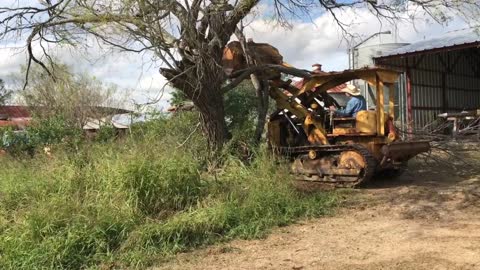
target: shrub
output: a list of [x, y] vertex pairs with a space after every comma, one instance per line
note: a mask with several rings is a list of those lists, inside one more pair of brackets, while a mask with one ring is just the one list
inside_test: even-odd
[[42, 119], [33, 118], [32, 125], [21, 131], [14, 131], [10, 129], [4, 129], [0, 131], [0, 133], [2, 140], [2, 145], [1, 147], [14, 156], [22, 157], [25, 154], [33, 155], [37, 149], [46, 145], [62, 144], [67, 147], [64, 149], [77, 150], [83, 139], [83, 133], [81, 129], [69, 125], [61, 116]]
[[27, 133], [31, 137], [33, 142], [35, 146], [39, 146], [57, 144], [61, 143], [71, 147], [77, 148], [81, 142], [83, 137], [83, 133], [82, 129], [72, 125], [68, 122], [61, 116], [53, 116], [48, 118], [37, 118], [33, 121], [31, 126], [26, 129]]
[[112, 125], [101, 125], [95, 137], [95, 141], [104, 143], [106, 142], [110, 142], [116, 138], [116, 131], [114, 126]]
[[26, 154], [33, 156], [36, 146], [35, 139], [30, 136], [31, 135], [24, 131], [15, 131], [11, 129], [3, 129], [0, 133], [2, 140], [1, 149], [3, 149], [7, 152], [14, 156], [22, 156]]

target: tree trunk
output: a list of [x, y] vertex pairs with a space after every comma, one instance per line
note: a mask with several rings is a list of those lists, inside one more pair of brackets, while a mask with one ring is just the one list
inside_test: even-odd
[[259, 81], [255, 74], [252, 78], [252, 82], [256, 90], [257, 102], [257, 122], [255, 131], [254, 136], [255, 143], [259, 143], [261, 140], [265, 125], [266, 121], [266, 117], [268, 112], [268, 108], [269, 94], [268, 96], [269, 86], [268, 81], [264, 80]]
[[229, 138], [229, 134], [225, 120], [223, 93], [221, 89], [222, 85], [225, 80], [225, 75], [221, 66], [216, 63], [221, 63], [223, 47], [216, 50], [212, 50], [208, 56], [197, 57], [197, 61], [194, 63], [188, 60], [182, 60], [177, 64], [181, 71], [165, 68], [160, 68], [160, 73], [169, 80], [173, 86], [183, 92], [187, 98], [191, 100], [200, 113], [202, 128], [207, 140], [209, 148], [214, 153], [221, 149], [223, 145]]
[[217, 89], [199, 89], [199, 95], [192, 99], [194, 104], [200, 112], [202, 129], [207, 139], [210, 150], [217, 151], [221, 149], [223, 145], [230, 137], [225, 120], [225, 116], [223, 100], [223, 96], [219, 94], [219, 91], [214, 91]]

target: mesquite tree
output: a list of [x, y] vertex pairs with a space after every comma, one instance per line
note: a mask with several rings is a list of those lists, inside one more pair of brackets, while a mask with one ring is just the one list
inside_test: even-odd
[[[227, 89], [233, 89], [232, 85], [225, 85], [228, 79], [221, 66], [223, 48], [234, 34], [240, 23], [261, 0], [37, 0], [2, 0], [0, 7], [0, 39], [23, 39], [29, 55], [27, 73], [31, 64], [41, 65], [50, 75], [55, 76], [51, 66], [48, 47], [57, 46], [79, 46], [87, 40], [86, 36], [90, 36], [105, 44], [122, 50], [139, 53], [149, 51], [164, 63], [159, 72], [168, 79], [172, 86], [183, 92], [187, 98], [191, 99], [201, 115], [203, 129], [211, 146], [218, 149], [228, 137], [224, 116], [223, 95]], [[330, 13], [345, 32], [346, 23], [337, 16], [336, 10], [350, 8], [363, 8], [368, 9], [379, 17], [390, 20], [398, 19], [411, 10], [423, 10], [436, 19], [443, 19], [450, 10], [454, 10], [466, 17], [476, 18], [478, 14], [478, 1], [472, 0], [349, 0], [274, 0], [265, 2], [269, 7], [266, 15], [284, 24], [293, 16], [305, 16], [316, 8]], [[260, 69], [256, 67], [245, 71], [251, 73]]]

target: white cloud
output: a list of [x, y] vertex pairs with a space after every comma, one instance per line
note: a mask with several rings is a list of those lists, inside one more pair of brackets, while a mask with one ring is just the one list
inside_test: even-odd
[[[339, 27], [334, 21], [331, 14], [325, 13], [318, 15], [312, 22], [306, 21], [293, 22], [291, 29], [276, 27], [260, 16], [272, 9], [264, 4], [257, 6], [255, 16], [249, 16], [246, 36], [253, 38], [257, 42], [267, 42], [278, 48], [284, 57], [285, 61], [300, 68], [311, 69], [311, 64], [318, 63], [323, 64], [325, 70], [341, 70], [348, 67], [347, 40], [344, 40]], [[152, 61], [152, 55], [148, 54], [124, 53], [115, 52], [111, 53], [92, 42], [87, 50], [81, 50], [77, 48], [51, 48], [60, 60], [73, 67], [76, 72], [87, 72], [95, 76], [102, 81], [116, 84], [129, 94], [129, 100], [133, 100], [137, 103], [144, 103], [161, 98], [158, 106], [166, 109], [171, 89], [166, 87], [162, 97], [161, 92], [166, 81], [158, 72], [159, 63]], [[446, 27], [431, 23], [421, 14], [415, 24], [405, 23], [398, 24], [398, 42], [410, 42], [440, 34], [450, 30], [466, 27], [465, 23], [456, 18]], [[337, 15], [343, 21], [350, 22], [349, 31], [359, 36], [354, 43], [378, 31], [392, 30], [393, 26], [385, 22], [381, 22], [366, 9], [347, 9]], [[12, 49], [11, 47], [20, 45], [13, 43], [3, 44], [0, 50], [0, 78], [6, 78], [10, 73], [20, 72], [20, 66], [26, 64], [26, 55], [24, 49]], [[378, 38], [387, 39], [386, 35]], [[13, 3], [17, 1], [8, 0]]]
[[4, 78], [14, 72], [20, 71], [20, 67], [21, 65], [26, 63], [27, 57], [26, 59], [26, 54], [18, 49], [14, 49], [9, 46], [9, 47], [0, 48], [0, 59], [2, 59], [2, 61], [0, 61], [0, 78]]
[[[106, 83], [114, 84], [118, 86], [120, 94], [119, 98], [126, 100], [125, 107], [129, 108], [133, 107], [133, 103], [150, 103], [162, 95], [162, 100], [157, 104], [152, 105], [159, 108], [166, 108], [172, 89], [168, 86], [164, 86], [167, 82], [165, 78], [158, 72], [159, 64], [152, 60], [152, 56], [147, 54], [130, 53], [122, 52], [112, 52], [94, 44], [90, 44], [89, 48], [85, 50], [81, 50], [78, 48], [58, 47], [50, 48], [49, 50], [55, 58], [71, 67], [74, 72], [79, 73], [87, 73]], [[9, 83], [13, 74], [19, 74], [21, 71], [21, 66], [26, 66], [27, 62], [27, 56], [25, 48], [19, 47], [12, 48], [16, 44], [9, 44], [0, 49], [0, 57], [5, 60], [0, 62], [0, 78], [5, 79]], [[37, 55], [41, 55], [40, 47], [36, 46], [33, 51]]]
[[[394, 30], [394, 26], [385, 21], [379, 21], [372, 13], [365, 9], [350, 9], [336, 14], [340, 20], [349, 24], [347, 31], [358, 36], [354, 41], [344, 39], [341, 29], [335, 22], [331, 14], [324, 13], [313, 19], [313, 22], [299, 22], [293, 23], [291, 28], [276, 27], [270, 22], [266, 20], [257, 20], [250, 24], [246, 30], [246, 34], [257, 42], [265, 42], [277, 47], [284, 57], [285, 61], [300, 68], [310, 69], [312, 64], [320, 62], [325, 70], [342, 70], [348, 68], [348, 58], [347, 51], [349, 42], [355, 44], [374, 33], [381, 31]], [[446, 27], [432, 22], [425, 15], [417, 14], [417, 18], [414, 23], [408, 22], [398, 23], [398, 42], [412, 42], [457, 29], [467, 27], [466, 23], [455, 17]], [[380, 36], [379, 39], [387, 39], [392, 37]]]

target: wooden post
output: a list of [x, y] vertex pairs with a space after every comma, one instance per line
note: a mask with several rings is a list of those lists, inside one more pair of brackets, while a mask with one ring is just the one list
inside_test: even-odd
[[394, 84], [388, 84], [389, 94], [389, 117], [393, 122], [395, 119], [395, 107], [394, 109], [395, 103], [395, 88]]
[[378, 75], [376, 75], [376, 91], [377, 99], [376, 97], [377, 118], [377, 135], [380, 136], [384, 136], [385, 134], [385, 121], [384, 100], [384, 90], [383, 83], [380, 79]]

